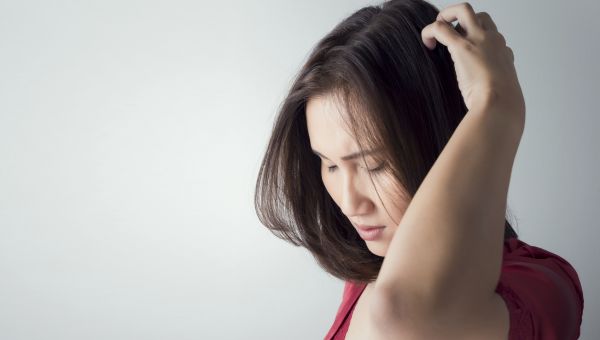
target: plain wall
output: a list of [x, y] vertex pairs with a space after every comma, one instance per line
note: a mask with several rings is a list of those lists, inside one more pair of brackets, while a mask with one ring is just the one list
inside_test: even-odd
[[[133, 339], [322, 339], [331, 326], [341, 298], [342, 282], [325, 273], [306, 250], [294, 247], [273, 236], [258, 222], [253, 205], [254, 184], [275, 114], [295, 74], [316, 42], [344, 18], [372, 1], [133, 1], [36, 1], [0, 1], [0, 338], [8, 340]], [[599, 53], [598, 3], [591, 1], [495, 1], [471, 1], [476, 11], [488, 11], [515, 54], [515, 62], [527, 107], [526, 127], [514, 165], [508, 203], [521, 239], [563, 256], [577, 269], [584, 289], [585, 306], [581, 340], [600, 338], [599, 252], [600, 150], [598, 99]], [[432, 1], [440, 9], [454, 2]]]

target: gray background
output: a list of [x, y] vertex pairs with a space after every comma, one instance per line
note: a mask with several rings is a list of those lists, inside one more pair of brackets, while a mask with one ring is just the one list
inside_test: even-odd
[[[0, 10], [0, 339], [320, 339], [329, 331], [341, 298], [342, 282], [323, 272], [308, 252], [275, 238], [258, 222], [252, 202], [255, 179], [275, 113], [295, 74], [318, 39], [347, 15], [372, 2], [362, 1], [114, 1], [1, 1]], [[600, 338], [599, 252], [598, 211], [600, 200], [600, 145], [598, 107], [599, 51], [598, 4], [591, 1], [502, 1], [471, 1], [476, 11], [489, 11], [512, 48], [527, 107], [526, 126], [513, 171], [508, 202], [522, 240], [560, 254], [578, 270], [586, 298], [581, 339]], [[453, 2], [433, 1], [440, 9]]]

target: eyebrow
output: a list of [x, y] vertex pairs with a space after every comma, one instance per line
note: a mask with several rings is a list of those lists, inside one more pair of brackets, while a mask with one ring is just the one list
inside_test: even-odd
[[[379, 149], [368, 150], [363, 152], [356, 152], [342, 157], [341, 159], [345, 161], [357, 158], [362, 155], [364, 155], [364, 156], [378, 152], [381, 149], [377, 148]], [[317, 150], [311, 149], [313, 153], [325, 159], [330, 160], [330, 159], [323, 155], [319, 152]]]

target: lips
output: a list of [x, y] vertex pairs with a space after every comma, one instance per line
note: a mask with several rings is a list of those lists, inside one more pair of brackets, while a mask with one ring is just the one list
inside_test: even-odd
[[383, 231], [385, 228], [385, 226], [372, 226], [358, 225], [357, 227], [357, 231], [360, 237], [365, 240], [368, 241], [373, 241], [378, 239], [383, 236]]
[[375, 226], [361, 225], [357, 225], [357, 228], [361, 230], [366, 231], [374, 229], [382, 228], [386, 226]]

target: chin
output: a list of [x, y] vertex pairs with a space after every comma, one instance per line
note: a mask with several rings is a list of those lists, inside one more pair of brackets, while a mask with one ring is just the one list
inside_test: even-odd
[[367, 241], [367, 246], [370, 252], [376, 255], [384, 258], [387, 251], [387, 245], [377, 244], [377, 242], [371, 242]]

